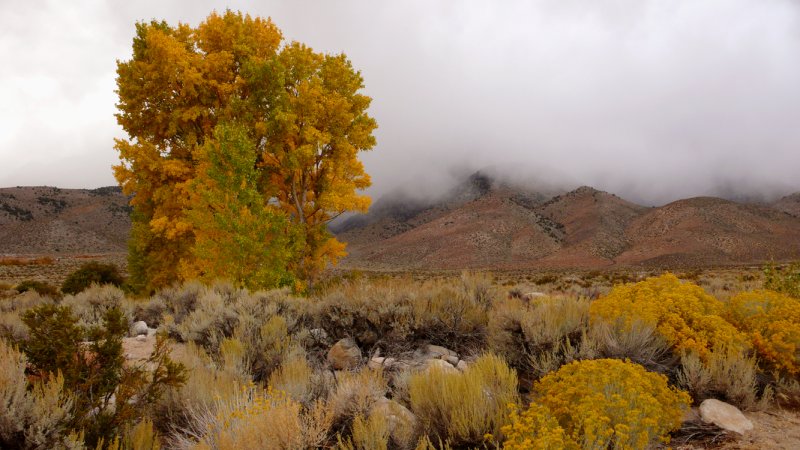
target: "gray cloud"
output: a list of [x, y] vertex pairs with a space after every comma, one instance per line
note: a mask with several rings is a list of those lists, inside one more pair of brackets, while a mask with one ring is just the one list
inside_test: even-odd
[[347, 53], [366, 80], [366, 92], [374, 98], [371, 112], [379, 122], [378, 147], [362, 157], [374, 181], [373, 196], [406, 184], [424, 192], [444, 189], [460, 170], [490, 166], [517, 179], [573, 185], [590, 184], [651, 205], [691, 195], [774, 195], [800, 190], [800, 150], [800, 4], [790, 0], [747, 0], [667, 1], [613, 0], [587, 3], [569, 0], [486, 2], [413, 1], [409, 2], [342, 1], [243, 2], [177, 1], [114, 2], [97, 0], [67, 6], [65, 2], [17, 2], [0, 6], [0, 58], [14, 63], [0, 65], [0, 117], [5, 127], [0, 139], [0, 185], [41, 184], [90, 187], [114, 183], [109, 166], [115, 162], [112, 139], [123, 134], [114, 121], [114, 60], [128, 58], [135, 21], [156, 18], [197, 24], [211, 10], [229, 7], [272, 18], [288, 38], [305, 42], [318, 50]]

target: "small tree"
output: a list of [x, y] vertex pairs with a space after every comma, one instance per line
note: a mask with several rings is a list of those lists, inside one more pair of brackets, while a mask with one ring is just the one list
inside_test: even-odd
[[78, 324], [70, 307], [44, 304], [27, 311], [21, 319], [29, 327], [29, 338], [24, 342], [22, 347], [34, 369], [45, 375], [63, 374], [65, 388], [74, 395], [73, 417], [69, 424], [71, 429], [85, 433], [87, 443], [93, 446], [102, 439], [109, 441], [129, 422], [141, 419], [146, 413], [145, 406], [155, 403], [165, 386], [179, 386], [186, 380], [185, 369], [182, 365], [172, 362], [168, 354], [165, 340], [160, 338], [148, 363], [155, 369], [151, 372], [141, 367], [125, 366], [122, 342], [128, 328], [122, 312], [117, 308], [111, 308], [104, 315], [103, 326], [86, 329]]
[[76, 294], [88, 288], [93, 284], [111, 284], [115, 286], [120, 286], [125, 281], [116, 265], [112, 264], [106, 264], [94, 261], [92, 261], [82, 265], [79, 269], [71, 273], [62, 284], [61, 291], [66, 294]]
[[18, 284], [15, 288], [19, 293], [30, 291], [34, 291], [43, 296], [48, 296], [52, 298], [57, 299], [61, 297], [61, 294], [57, 288], [48, 283], [36, 280], [25, 280]]

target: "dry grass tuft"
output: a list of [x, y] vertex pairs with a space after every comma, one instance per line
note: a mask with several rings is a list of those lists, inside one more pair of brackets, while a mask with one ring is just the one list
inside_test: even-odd
[[768, 388], [759, 398], [758, 391], [758, 368], [755, 358], [749, 357], [738, 351], [723, 348], [713, 352], [704, 360], [694, 353], [690, 352], [681, 356], [681, 365], [678, 375], [678, 384], [689, 392], [697, 404], [708, 398], [721, 399], [744, 410], [754, 410], [767, 408], [772, 399], [772, 392]]
[[208, 449], [231, 450], [237, 449], [270, 450], [288, 450], [320, 447], [326, 442], [333, 419], [331, 411], [323, 403], [317, 403], [310, 408], [306, 409], [283, 393], [270, 389], [265, 391], [251, 385], [243, 389], [234, 397], [217, 403], [213, 411], [209, 410], [194, 415], [186, 434], [176, 436], [173, 441], [173, 447], [181, 449]]
[[341, 450], [386, 450], [389, 448], [390, 436], [389, 424], [384, 416], [380, 415], [371, 415], [366, 419], [360, 415], [355, 417], [352, 428], [351, 437], [343, 439], [340, 435], [337, 438], [337, 448]]
[[336, 375], [336, 384], [334, 389], [327, 401], [337, 423], [342, 424], [349, 423], [358, 416], [366, 417], [374, 404], [385, 395], [388, 389], [388, 384], [381, 371], [364, 368], [357, 372], [341, 372]]
[[490, 315], [488, 330], [488, 342], [491, 349], [504, 357], [512, 366], [520, 371], [527, 385], [528, 377], [538, 378], [573, 360], [594, 358], [598, 356], [596, 346], [587, 336], [589, 300], [581, 297], [544, 297], [527, 300], [513, 296], [495, 302]]
[[483, 444], [486, 433], [499, 437], [500, 428], [506, 420], [508, 404], [517, 402], [517, 375], [498, 355], [486, 354], [477, 359], [463, 374], [446, 372], [436, 366], [412, 375], [409, 381], [409, 391], [411, 410], [417, 415], [423, 432], [435, 440], [440, 440], [455, 446], [477, 446]]
[[284, 392], [296, 401], [307, 406], [323, 394], [322, 383], [321, 377], [316, 374], [308, 362], [302, 348], [294, 348], [284, 360], [282, 364], [271, 374], [268, 381], [268, 385], [277, 390]]
[[68, 423], [72, 418], [71, 414], [73, 399], [64, 388], [64, 379], [60, 374], [34, 382], [29, 390], [26, 374], [27, 358], [15, 348], [0, 338], [0, 448], [49, 448], [57, 446], [63, 442]]

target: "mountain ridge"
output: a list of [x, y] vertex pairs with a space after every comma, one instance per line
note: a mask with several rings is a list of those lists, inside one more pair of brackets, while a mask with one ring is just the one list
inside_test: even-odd
[[[344, 268], [391, 270], [584, 268], [589, 269], [630, 266], [671, 267], [762, 263], [769, 260], [800, 260], [800, 192], [769, 203], [741, 203], [714, 197], [692, 197], [656, 207], [645, 207], [587, 185], [565, 192], [543, 193], [478, 171], [444, 194], [424, 200], [407, 194], [378, 199], [368, 214], [348, 218], [330, 229], [347, 245], [348, 256], [341, 261]], [[33, 187], [0, 188], [0, 255], [46, 254], [51, 255], [125, 253], [130, 229], [128, 198], [115, 186], [93, 189], [62, 189], [37, 185]]]
[[119, 187], [113, 186], [90, 189], [64, 189], [46, 186], [0, 188], [0, 255], [23, 254], [53, 254], [121, 253], [126, 251], [130, 225], [128, 198], [123, 195]]
[[[800, 259], [800, 193], [790, 195], [770, 204], [742, 203], [715, 197], [696, 197], [678, 200], [658, 207], [645, 207], [589, 186], [584, 186], [549, 197], [500, 182], [484, 175], [483, 185], [489, 186], [480, 195], [465, 202], [443, 205], [432, 202], [407, 217], [390, 233], [382, 233], [381, 208], [372, 212], [368, 225], [347, 227], [344, 231], [333, 229], [339, 239], [347, 243], [350, 254], [343, 262], [346, 267], [371, 269], [459, 269], [599, 268], [621, 266], [682, 266], [747, 264], [775, 260]], [[391, 200], [381, 199], [376, 204], [391, 206]], [[395, 207], [402, 209], [402, 199], [396, 199]], [[517, 203], [518, 198], [530, 199]]]

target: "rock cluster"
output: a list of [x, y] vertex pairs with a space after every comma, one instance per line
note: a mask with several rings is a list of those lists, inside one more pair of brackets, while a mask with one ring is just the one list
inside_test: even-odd
[[[382, 357], [378, 351], [367, 362], [367, 367], [373, 369], [400, 370], [411, 368], [428, 369], [432, 367], [437, 367], [445, 371], [462, 372], [468, 367], [468, 363], [459, 357], [457, 353], [444, 347], [435, 345], [428, 345], [414, 352], [409, 358]], [[344, 338], [335, 343], [328, 351], [327, 359], [333, 370], [350, 370], [359, 366], [362, 361], [362, 353], [353, 338]]]

